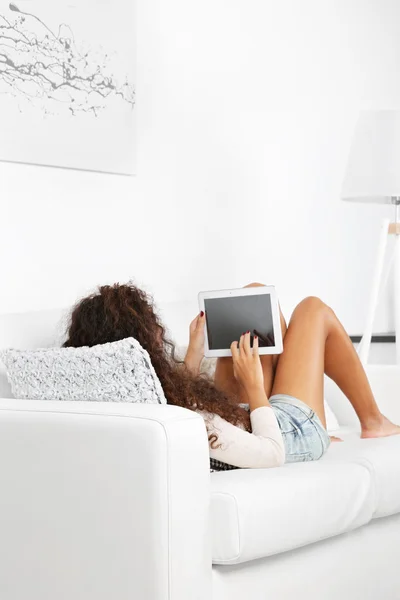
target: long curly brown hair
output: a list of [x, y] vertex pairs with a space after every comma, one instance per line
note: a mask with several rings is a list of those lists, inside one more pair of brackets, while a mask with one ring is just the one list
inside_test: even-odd
[[[218, 415], [234, 425], [243, 425], [247, 431], [251, 431], [250, 421], [248, 412], [237, 404], [237, 399], [217, 389], [208, 375], [202, 374], [195, 376], [186, 367], [185, 362], [175, 357], [175, 345], [166, 336], [165, 328], [155, 310], [152, 296], [130, 283], [122, 285], [118, 284], [100, 286], [95, 293], [79, 301], [73, 309], [64, 347], [92, 346], [120, 340], [129, 337], [134, 337], [149, 354], [154, 368], [159, 378], [168, 403], [186, 408], [194, 411], [199, 410]], [[218, 438], [214, 432], [208, 439], [213, 449]]]

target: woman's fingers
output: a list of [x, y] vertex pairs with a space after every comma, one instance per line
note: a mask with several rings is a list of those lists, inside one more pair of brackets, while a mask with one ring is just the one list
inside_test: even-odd
[[237, 361], [239, 356], [238, 343], [237, 341], [233, 341], [230, 347], [232, 355], [233, 361], [234, 362], [236, 362]]
[[197, 326], [199, 329], [203, 327], [204, 326], [205, 318], [205, 313], [202, 311], [201, 311], [198, 316], [197, 319]]
[[192, 321], [190, 325], [192, 326], [190, 327], [196, 327], [200, 325], [200, 324], [204, 324], [205, 318], [205, 314], [202, 310]]
[[244, 352], [244, 334], [242, 334], [239, 341], [239, 348], [240, 354], [243, 354]]
[[250, 337], [249, 332], [246, 332], [242, 334], [240, 344], [240, 350], [243, 356], [248, 356], [250, 353]]
[[[249, 356], [252, 354], [251, 349], [251, 338], [250, 331], [247, 331], [240, 336], [239, 345], [239, 351], [236, 356], [239, 356], [240, 354]], [[234, 342], [235, 345], [238, 342]], [[257, 342], [257, 346], [258, 348], [258, 344]]]
[[250, 338], [250, 333], [249, 331], [245, 333], [243, 337], [244, 337], [244, 350], [247, 356], [251, 355]]
[[197, 329], [199, 322], [199, 315], [197, 315], [192, 321], [189, 328], [191, 333], [193, 333]]
[[251, 340], [251, 336], [249, 331], [242, 334], [238, 343], [237, 341], [232, 342], [231, 347], [232, 356], [237, 360], [240, 356], [244, 356], [259, 355], [259, 341], [257, 336], [254, 337], [253, 342], [253, 347], [254, 351], [252, 353]]
[[253, 339], [253, 356], [258, 357], [259, 355], [259, 340], [257, 334]]

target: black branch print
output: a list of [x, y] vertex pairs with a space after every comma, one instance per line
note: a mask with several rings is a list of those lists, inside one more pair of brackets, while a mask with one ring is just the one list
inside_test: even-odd
[[64, 23], [60, 24], [57, 31], [53, 31], [36, 15], [20, 10], [16, 4], [10, 3], [8, 7], [11, 14], [8, 18], [0, 13], [0, 93], [12, 95], [17, 100], [23, 99], [41, 110], [47, 115], [58, 115], [66, 111], [73, 117], [83, 113], [88, 113], [96, 117], [104, 110], [111, 98], [118, 99], [134, 108], [135, 103], [135, 92], [133, 84], [126, 75], [123, 82], [117, 80], [110, 70], [109, 56], [101, 47], [94, 50], [83, 50], [76, 42], [71, 27]]

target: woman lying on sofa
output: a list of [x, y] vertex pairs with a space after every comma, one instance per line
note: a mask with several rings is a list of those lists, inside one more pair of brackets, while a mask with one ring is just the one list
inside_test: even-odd
[[277, 467], [286, 462], [317, 460], [323, 456], [330, 443], [324, 411], [324, 373], [337, 384], [352, 404], [360, 420], [362, 437], [382, 437], [400, 433], [400, 429], [380, 413], [361, 363], [350, 339], [331, 308], [315, 297], [306, 298], [295, 308], [288, 327], [281, 313], [282, 332], [284, 339], [284, 352], [276, 356], [258, 354], [258, 339], [254, 338], [254, 349], [250, 349], [250, 332], [245, 333], [231, 344], [232, 357], [217, 358], [214, 381], [199, 372], [203, 356], [205, 315], [200, 313], [190, 324], [190, 341], [184, 362], [175, 358], [173, 344], [165, 338], [165, 330], [155, 311], [150, 297], [133, 285], [100, 286], [98, 292], [80, 301], [73, 310], [65, 347], [91, 346], [133, 337], [148, 351], [154, 368], [160, 380], [168, 403], [199, 412], [204, 418], [208, 434], [212, 470], [226, 470], [232, 468], [260, 468]]

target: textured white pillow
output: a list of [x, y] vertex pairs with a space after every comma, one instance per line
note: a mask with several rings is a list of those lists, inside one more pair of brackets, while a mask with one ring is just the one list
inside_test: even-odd
[[148, 352], [133, 338], [127, 338], [123, 340], [90, 347], [68, 348], [49, 348], [30, 351], [8, 349], [0, 353], [0, 357], [5, 364], [14, 397], [20, 399], [98, 401], [166, 404], [166, 399], [157, 375], [152, 365]]

